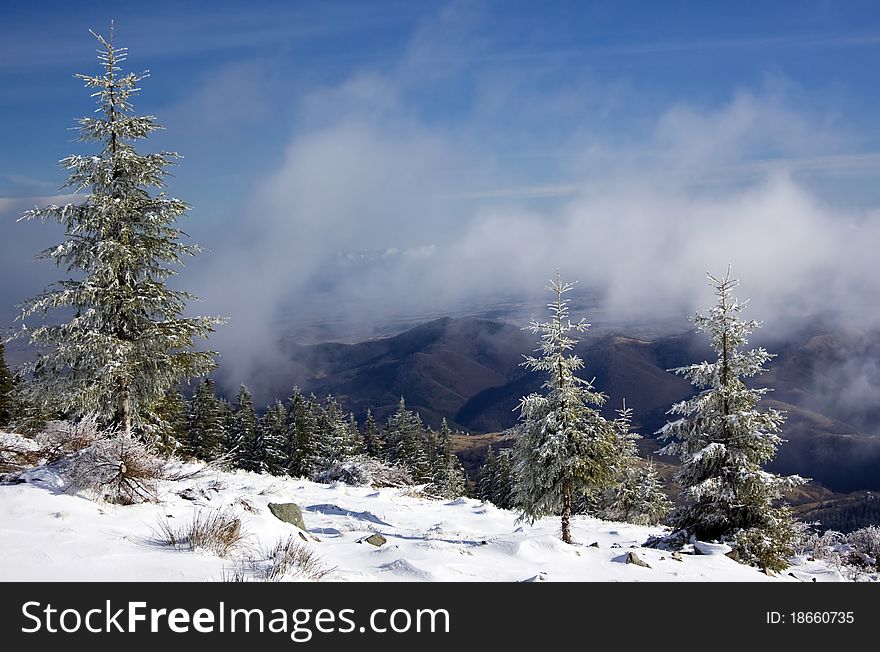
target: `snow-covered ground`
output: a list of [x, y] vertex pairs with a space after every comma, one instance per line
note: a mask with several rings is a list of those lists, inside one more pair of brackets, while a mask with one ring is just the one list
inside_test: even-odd
[[[192, 479], [161, 482], [161, 503], [119, 507], [64, 493], [60, 479], [51, 470], [40, 468], [25, 473], [26, 483], [0, 485], [0, 581], [72, 580], [79, 581], [219, 581], [248, 568], [248, 561], [289, 536], [305, 538], [326, 567], [333, 570], [323, 581], [832, 581], [843, 578], [825, 563], [801, 559], [781, 576], [771, 577], [719, 554], [684, 554], [679, 561], [666, 551], [643, 548], [642, 543], [662, 530], [576, 516], [572, 523], [576, 545], [563, 544], [558, 538], [559, 519], [543, 519], [533, 526], [515, 523], [516, 514], [473, 499], [433, 501], [400, 490], [331, 485], [250, 473], [207, 470]], [[172, 527], [188, 523], [198, 511], [229, 508], [241, 516], [247, 539], [227, 558], [162, 545], [156, 533], [158, 523], [167, 518]], [[271, 503], [294, 502], [301, 507], [308, 533], [300, 537], [298, 528], [276, 519], [266, 507]], [[380, 547], [357, 541], [373, 533], [381, 533], [388, 541]], [[650, 568], [624, 562], [628, 552], [635, 552]]]

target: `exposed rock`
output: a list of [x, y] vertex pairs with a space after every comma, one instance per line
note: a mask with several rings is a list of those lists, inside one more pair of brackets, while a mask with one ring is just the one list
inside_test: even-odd
[[625, 557], [625, 563], [629, 564], [633, 564], [639, 566], [647, 568], [652, 568], [649, 564], [643, 560], [634, 552], [628, 552]]
[[676, 551], [675, 551], [671, 553], [671, 558], [674, 560], [682, 562], [683, 560], [682, 556], [681, 556], [680, 552]]
[[359, 543], [367, 543], [377, 547], [384, 545], [388, 541], [383, 535], [376, 533], [372, 534], [372, 535], [362, 538], [357, 541]]
[[598, 542], [594, 542], [589, 545], [589, 547], [599, 548], [599, 544]]
[[295, 503], [269, 503], [268, 508], [275, 517], [284, 522], [294, 525], [302, 530], [306, 530], [301, 510]]

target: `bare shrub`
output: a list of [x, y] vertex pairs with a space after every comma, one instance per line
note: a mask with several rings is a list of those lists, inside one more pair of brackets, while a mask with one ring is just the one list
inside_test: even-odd
[[129, 505], [156, 500], [156, 483], [163, 478], [165, 463], [146, 444], [121, 434], [114, 434], [108, 437], [96, 440], [89, 446], [72, 455], [61, 467], [62, 476], [67, 483], [66, 490], [75, 493], [79, 493], [111, 503]]
[[303, 579], [313, 581], [319, 581], [334, 570], [324, 565], [321, 557], [310, 547], [298, 541], [291, 536], [284, 540], [279, 540], [273, 548], [265, 554], [268, 564], [259, 576], [266, 581], [280, 581], [284, 579]]
[[851, 564], [859, 566], [880, 566], [880, 527], [873, 526], [869, 526], [852, 532], [845, 538], [849, 548], [848, 560]]
[[377, 459], [365, 456], [356, 456], [341, 462], [336, 462], [327, 469], [316, 475], [313, 479], [318, 482], [327, 483], [338, 481], [354, 486], [397, 487], [412, 486], [414, 482], [409, 470], [405, 467], [397, 465], [390, 465]]
[[42, 458], [39, 447], [34, 440], [16, 435], [0, 433], [0, 474], [15, 474], [37, 465]]
[[42, 455], [47, 463], [52, 463], [72, 454], [92, 446], [102, 435], [96, 416], [91, 414], [78, 421], [50, 421], [39, 437]]
[[232, 509], [199, 510], [189, 523], [179, 528], [173, 527], [167, 518], [159, 521], [156, 533], [160, 543], [174, 547], [206, 551], [224, 557], [243, 541], [246, 536], [239, 517]]

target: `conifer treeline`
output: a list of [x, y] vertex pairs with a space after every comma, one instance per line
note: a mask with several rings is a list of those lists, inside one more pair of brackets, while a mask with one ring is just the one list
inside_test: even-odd
[[345, 412], [333, 395], [320, 400], [313, 394], [306, 396], [295, 386], [286, 403], [277, 399], [260, 417], [256, 412], [250, 390], [242, 384], [233, 403], [218, 397], [214, 381], [207, 379], [200, 383], [188, 402], [179, 390], [167, 393], [159, 409], [160, 423], [158, 446], [166, 452], [207, 461], [223, 459], [234, 468], [277, 475], [312, 478], [336, 464], [361, 457], [372, 457], [388, 464], [406, 467], [417, 484], [429, 484], [432, 492], [445, 497], [454, 497], [466, 494], [465, 475], [452, 446], [452, 432], [444, 418], [438, 432], [426, 427], [417, 413], [407, 409], [404, 398], [381, 429], [370, 409], [361, 428], [352, 412]]

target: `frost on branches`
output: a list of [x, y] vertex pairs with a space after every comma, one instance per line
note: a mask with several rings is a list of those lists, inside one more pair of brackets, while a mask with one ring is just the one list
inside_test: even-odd
[[577, 341], [568, 333], [585, 331], [589, 326], [583, 320], [573, 323], [569, 320], [568, 301], [563, 295], [571, 290], [574, 285], [560, 281], [559, 272], [548, 288], [555, 297], [549, 305], [551, 320], [541, 323], [533, 321], [530, 327], [533, 333], [540, 334], [539, 357], [528, 356], [522, 364], [531, 370], [545, 372], [548, 377], [543, 386], [545, 394], [534, 393], [523, 398], [519, 405], [521, 423], [515, 427], [516, 440], [514, 454], [516, 484], [514, 502], [521, 511], [521, 519], [531, 522], [544, 516], [560, 515], [563, 541], [571, 544], [570, 519], [574, 500], [586, 492], [601, 490], [614, 483], [622, 452], [616, 424], [605, 419], [597, 409], [605, 402], [605, 396], [594, 390], [590, 382], [576, 376], [575, 372], [583, 367], [583, 360], [570, 352]]
[[101, 144], [96, 154], [68, 156], [60, 164], [71, 173], [65, 187], [85, 192], [83, 203], [49, 206], [28, 211], [21, 219], [55, 219], [66, 228], [66, 241], [39, 254], [68, 271], [71, 275], [24, 304], [22, 319], [61, 309], [72, 316], [65, 323], [45, 322], [28, 332], [31, 344], [44, 352], [24, 371], [31, 372], [26, 395], [72, 418], [95, 412], [104, 423], [120, 428], [125, 434], [146, 429], [156, 405], [180, 379], [204, 375], [214, 367], [214, 353], [192, 351], [194, 339], [206, 337], [221, 319], [182, 317], [191, 294], [169, 289], [165, 283], [185, 257], [198, 253], [198, 247], [180, 243], [182, 232], [175, 223], [190, 208], [183, 201], [149, 189], [162, 189], [168, 169], [179, 156], [172, 152], [141, 154], [130, 144], [161, 128], [152, 116], [132, 116], [130, 100], [147, 73], [121, 75], [119, 66], [126, 58], [126, 48], [115, 48], [111, 40], [96, 35], [103, 75], [77, 75], [98, 100], [97, 116], [79, 118], [79, 141]]
[[636, 441], [640, 437], [631, 430], [632, 410], [626, 407], [625, 402], [623, 408], [618, 411], [618, 417], [615, 421], [620, 439], [621, 461], [615, 483], [598, 494], [586, 497], [592, 511], [598, 517], [606, 520], [621, 521], [641, 525], [655, 525], [664, 520], [671, 508], [671, 503], [663, 490], [662, 484], [654, 464], [639, 457]]
[[743, 380], [763, 373], [765, 364], [775, 356], [762, 348], [743, 350], [749, 335], [760, 327], [760, 322], [743, 320], [740, 315], [746, 304], [738, 302], [730, 293], [739, 283], [731, 278], [729, 271], [723, 278], [708, 277], [716, 292], [717, 302], [705, 315], [697, 315], [693, 321], [698, 330], [708, 334], [718, 358], [713, 362], [704, 362], [670, 370], [689, 379], [701, 391], [692, 398], [674, 405], [668, 413], [681, 417], [660, 429], [660, 437], [669, 441], [661, 453], [679, 455], [681, 462], [677, 477], [689, 502], [672, 513], [671, 525], [703, 539], [729, 542], [740, 560], [772, 571], [786, 568], [799, 530], [788, 507], [778, 504], [782, 491], [806, 482], [798, 476], [780, 477], [761, 468], [774, 458], [778, 447], [784, 441], [777, 435], [785, 417], [772, 407], [758, 411], [757, 405], [768, 389], [747, 387]]

